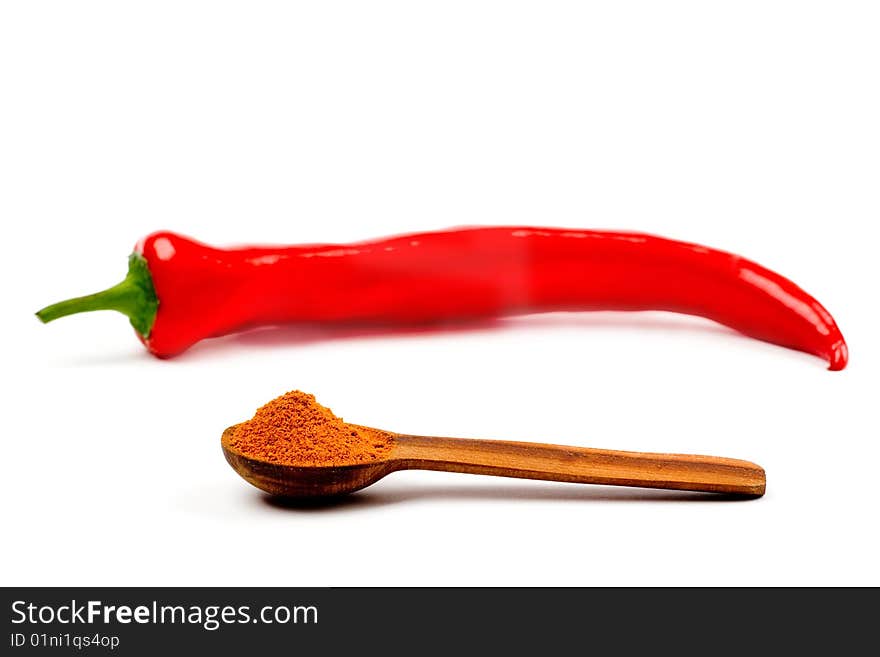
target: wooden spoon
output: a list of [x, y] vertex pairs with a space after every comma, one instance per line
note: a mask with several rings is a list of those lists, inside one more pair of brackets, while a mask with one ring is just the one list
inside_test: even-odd
[[617, 451], [535, 443], [420, 436], [390, 433], [394, 445], [389, 453], [374, 461], [340, 466], [287, 466], [254, 459], [233, 449], [229, 443], [235, 426], [224, 430], [221, 442], [225, 457], [234, 470], [251, 484], [270, 494], [290, 498], [317, 498], [347, 494], [366, 487], [394, 471], [410, 469], [433, 470], [554, 481], [719, 493], [758, 497], [765, 493], [765, 472], [755, 463], [721, 457]]

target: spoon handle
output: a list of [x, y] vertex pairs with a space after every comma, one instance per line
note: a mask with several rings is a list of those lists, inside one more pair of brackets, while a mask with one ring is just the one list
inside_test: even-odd
[[754, 496], [762, 496], [765, 490], [765, 473], [761, 467], [751, 462], [721, 457], [689, 455], [632, 452], [520, 442], [403, 435], [397, 435], [394, 456], [399, 469], [423, 469], [566, 482], [710, 492]]

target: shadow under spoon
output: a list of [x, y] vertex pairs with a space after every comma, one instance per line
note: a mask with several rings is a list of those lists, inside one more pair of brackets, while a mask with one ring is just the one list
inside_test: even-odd
[[764, 494], [766, 482], [764, 469], [751, 462], [723, 457], [619, 451], [524, 442], [420, 436], [390, 433], [394, 445], [388, 453], [371, 462], [329, 466], [293, 466], [276, 464], [252, 458], [234, 449], [230, 443], [235, 426], [223, 431], [221, 442], [225, 458], [236, 472], [251, 484], [272, 495], [288, 498], [317, 498], [337, 496], [357, 491], [396, 471], [411, 469], [431, 470], [552, 481], [717, 493], [756, 498]]

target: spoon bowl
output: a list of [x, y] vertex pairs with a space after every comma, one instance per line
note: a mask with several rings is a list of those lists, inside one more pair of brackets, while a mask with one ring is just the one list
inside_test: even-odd
[[375, 482], [396, 469], [392, 460], [379, 460], [367, 463], [327, 466], [296, 466], [282, 465], [252, 458], [243, 454], [231, 447], [230, 441], [235, 425], [224, 430], [221, 442], [224, 455], [227, 461], [237, 473], [254, 486], [272, 495], [291, 498], [314, 498], [338, 496], [354, 492]]
[[287, 498], [324, 498], [355, 492], [398, 470], [419, 469], [567, 482], [718, 493], [758, 498], [764, 494], [766, 482], [764, 469], [751, 462], [721, 457], [620, 451], [523, 442], [420, 436], [390, 433], [394, 444], [389, 453], [371, 462], [326, 466], [294, 466], [277, 464], [247, 456], [231, 446], [234, 425], [223, 432], [221, 444], [226, 459], [236, 472], [254, 486], [272, 495]]

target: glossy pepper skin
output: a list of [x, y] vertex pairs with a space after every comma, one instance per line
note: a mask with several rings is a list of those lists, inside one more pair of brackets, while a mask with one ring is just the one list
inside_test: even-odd
[[[831, 370], [844, 369], [848, 357], [846, 344], [832, 317], [820, 303], [788, 279], [742, 257], [702, 246], [639, 233], [526, 227], [477, 227], [413, 234], [351, 244], [215, 248], [171, 232], [156, 232], [139, 242], [131, 259], [147, 266], [149, 281], [138, 280], [141, 290], [152, 286], [157, 305], [132, 319], [141, 340], [153, 354], [166, 358], [180, 353], [198, 341], [256, 326], [300, 322], [377, 322], [392, 326], [557, 311], [620, 310], [660, 310], [706, 317], [755, 338], [814, 354], [827, 360]], [[39, 311], [44, 322], [77, 311], [73, 300]], [[75, 306], [53, 313], [52, 309], [65, 304]]]

